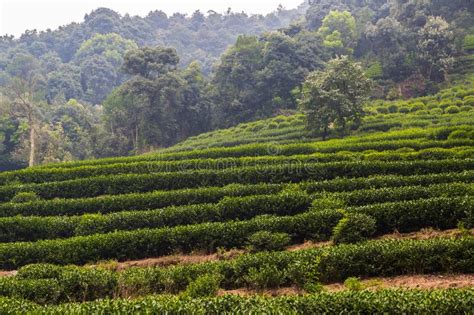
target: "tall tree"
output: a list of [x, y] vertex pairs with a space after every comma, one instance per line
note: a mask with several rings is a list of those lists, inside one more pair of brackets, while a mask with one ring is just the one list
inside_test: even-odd
[[81, 82], [86, 100], [94, 104], [100, 104], [105, 98], [113, 89], [124, 81], [124, 74], [119, 71], [124, 59], [126, 52], [138, 48], [134, 41], [123, 39], [119, 34], [110, 33], [112, 34], [97, 34], [89, 40], [83, 42], [75, 55], [74, 60], [81, 70]]
[[16, 56], [14, 61], [8, 66], [8, 71], [13, 78], [9, 82], [3, 93], [6, 97], [6, 102], [9, 108], [10, 116], [15, 119], [23, 120], [27, 125], [29, 136], [27, 141], [28, 145], [28, 165], [33, 167], [36, 163], [37, 145], [37, 139], [42, 123], [42, 106], [45, 100], [43, 96], [44, 78], [38, 71], [39, 65], [32, 55], [21, 54]]
[[332, 49], [335, 55], [348, 54], [352, 54], [354, 46], [355, 46], [357, 37], [356, 26], [356, 21], [349, 11], [343, 11], [343, 12], [334, 10], [329, 12], [329, 14], [322, 20], [322, 25], [317, 32], [322, 36], [324, 45], [329, 48]]
[[449, 25], [443, 18], [439, 17], [429, 16], [426, 25], [418, 31], [418, 56], [421, 68], [426, 78], [436, 81], [441, 81], [446, 78], [447, 73], [454, 61], [454, 34], [450, 29]]
[[397, 82], [406, 79], [413, 71], [413, 65], [408, 62], [409, 58], [406, 57], [411, 55], [409, 47], [412, 45], [412, 37], [409, 36], [410, 32], [398, 21], [391, 17], [387, 17], [378, 20], [375, 24], [368, 24], [365, 31], [365, 35], [371, 44], [370, 51], [376, 55], [382, 67], [384, 77], [389, 78]]
[[362, 106], [364, 102], [367, 98], [372, 88], [372, 81], [367, 78], [360, 64], [354, 62], [347, 57], [341, 57], [331, 60], [328, 64], [327, 68], [323, 71], [312, 72], [303, 84], [302, 93], [299, 103], [302, 110], [307, 113], [307, 119], [308, 129], [322, 136], [323, 140], [325, 140], [331, 127], [338, 127], [345, 133], [348, 122], [359, 123], [364, 113]]
[[217, 101], [219, 105], [217, 108], [217, 120], [220, 126], [230, 126], [243, 121], [247, 121], [255, 117], [261, 116], [263, 103], [260, 100], [260, 91], [256, 91], [257, 81], [257, 72], [261, 70], [263, 65], [263, 50], [264, 44], [257, 39], [259, 38], [252, 36], [240, 36], [235, 45], [228, 49], [225, 54], [221, 57], [221, 61], [217, 68], [213, 81], [217, 94]]

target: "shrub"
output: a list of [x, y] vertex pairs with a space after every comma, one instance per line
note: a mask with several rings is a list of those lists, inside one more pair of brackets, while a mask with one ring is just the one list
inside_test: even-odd
[[91, 268], [90, 270], [74, 266], [70, 266], [64, 268], [59, 278], [59, 282], [60, 282], [67, 300], [74, 301], [87, 301], [107, 297], [113, 297], [117, 284], [117, 278], [115, 272], [104, 270], [100, 268]]
[[369, 78], [376, 79], [381, 78], [383, 75], [383, 71], [382, 66], [380, 62], [377, 62], [373, 64], [366, 70], [366, 74]]
[[384, 107], [377, 107], [376, 109], [378, 113], [384, 114], [388, 114], [389, 112], [388, 108]]
[[274, 265], [265, 264], [258, 267], [259, 268], [252, 267], [249, 269], [247, 275], [243, 277], [247, 285], [252, 288], [258, 289], [262, 289], [279, 287], [284, 281], [284, 272], [278, 268]]
[[448, 138], [449, 139], [468, 139], [472, 137], [473, 136], [473, 132], [472, 130], [458, 129], [460, 130], [455, 130], [452, 132], [450, 134]]
[[465, 36], [463, 42], [463, 48], [464, 50], [469, 52], [470, 51], [474, 51], [474, 34], [469, 34]]
[[[0, 201], [8, 200], [21, 190], [35, 191], [43, 199], [63, 198], [90, 197], [107, 194], [112, 195], [136, 192], [147, 192], [155, 190], [172, 190], [204, 186], [220, 186], [233, 183], [250, 184], [255, 184], [263, 182], [279, 183], [286, 182], [298, 182], [315, 178], [322, 180], [346, 176], [364, 176], [388, 172], [392, 173], [405, 172], [405, 166], [394, 168], [396, 163], [404, 164], [406, 162], [394, 162], [389, 165], [380, 165], [384, 163], [350, 161], [323, 163], [315, 163], [311, 162], [274, 164], [269, 163], [265, 160], [270, 165], [262, 165], [225, 168], [221, 170], [203, 169], [173, 172], [142, 174], [129, 174], [89, 177], [67, 181], [53, 182], [41, 184], [26, 184], [19, 186], [0, 186]], [[415, 149], [422, 149], [432, 147], [448, 147], [466, 145], [471, 145], [472, 143], [449, 142], [445, 143], [422, 141], [415, 139], [388, 141], [377, 141], [350, 145], [352, 151], [362, 151], [376, 148], [380, 150], [392, 150], [402, 147], [409, 146]], [[323, 147], [318, 148], [322, 153], [338, 151], [348, 148], [345, 146], [328, 145], [327, 149]], [[432, 161], [410, 162], [410, 164], [421, 163], [426, 164]], [[299, 148], [294, 154], [305, 153]], [[454, 128], [450, 127], [444, 140]], [[421, 167], [412, 165], [416, 170]], [[310, 148], [314, 154], [315, 148]], [[456, 166], [460, 168], [459, 161]], [[449, 164], [449, 160], [443, 163]], [[425, 172], [424, 168], [419, 172]], [[0, 216], [6, 216], [0, 212]], [[264, 150], [268, 152], [268, 147]]]
[[[118, 274], [120, 278], [119, 288], [127, 287], [125, 296], [122, 290], [115, 291], [126, 297], [143, 294], [162, 293], [176, 293], [187, 288], [190, 282], [205, 274], [223, 275], [222, 287], [228, 289], [238, 288], [244, 285], [263, 288], [265, 287], [295, 284], [302, 288], [305, 284], [330, 283], [343, 281], [349, 277], [382, 277], [414, 273], [422, 274], [439, 273], [474, 273], [472, 261], [472, 249], [474, 245], [474, 237], [468, 236], [461, 238], [438, 238], [427, 240], [377, 240], [356, 244], [307, 249], [299, 251], [267, 252], [242, 255], [233, 260], [166, 267], [132, 268]], [[25, 280], [14, 277], [0, 278], [0, 296], [12, 296], [12, 292]], [[96, 269], [85, 267], [75, 267], [91, 274], [91, 277], [97, 277]], [[25, 294], [34, 294], [35, 288], [34, 282], [26, 290]], [[66, 270], [71, 267], [61, 267]]]
[[420, 102], [415, 102], [411, 107], [410, 111], [413, 112], [417, 112], [417, 111], [425, 109], [425, 107], [424, 103]]
[[221, 279], [220, 275], [215, 275], [207, 274], [198, 277], [198, 278], [190, 283], [183, 294], [188, 297], [194, 298], [205, 297], [209, 297], [216, 296], [220, 285]]
[[464, 96], [463, 103], [464, 101], [464, 105], [471, 106], [471, 107], [474, 106], [474, 95], [470, 95], [465, 97]]
[[287, 117], [285, 116], [280, 115], [276, 117], [271, 120], [279, 124], [286, 121], [287, 119]]
[[277, 122], [271, 122], [267, 125], [267, 129], [277, 129], [279, 126]]
[[453, 130], [453, 128], [447, 127], [442, 127], [444, 128], [439, 128], [435, 130], [428, 136], [430, 139], [441, 140], [447, 140], [447, 139]]
[[321, 198], [317, 198], [312, 202], [311, 211], [321, 211], [333, 209], [341, 209], [345, 207], [346, 206], [345, 202], [332, 195], [325, 195]]
[[49, 264], [34, 264], [32, 265], [27, 265], [23, 267], [18, 270], [17, 277], [21, 279], [58, 279], [60, 275], [62, 270], [60, 266]]
[[437, 109], [439, 107], [439, 103], [438, 102], [433, 100], [434, 101], [429, 101], [427, 104], [427, 109], [431, 110], [433, 109]]
[[355, 277], [348, 277], [344, 282], [344, 286], [348, 289], [352, 291], [360, 291], [363, 289], [363, 285], [359, 278]]
[[443, 109], [444, 110], [452, 105], [452, 101], [447, 99], [443, 100], [443, 101], [439, 103], [439, 108]]
[[[11, 277], [2, 277], [0, 280], [0, 296], [10, 296], [16, 298], [28, 300], [38, 304], [54, 304], [59, 301], [61, 293], [61, 285], [56, 279], [35, 279], [17, 280]], [[10, 315], [10, 311], [6, 313]]]
[[12, 203], [25, 203], [32, 202], [40, 200], [39, 196], [34, 192], [19, 192], [15, 194], [15, 195], [11, 200]]
[[453, 197], [449, 196], [449, 191], [445, 194], [449, 197], [439, 197], [427, 199], [419, 199], [368, 205], [352, 208], [347, 208], [349, 212], [365, 214], [375, 218], [377, 223], [377, 234], [389, 233], [396, 229], [401, 232], [411, 232], [420, 230], [421, 228], [430, 227], [445, 229], [454, 228], [459, 221], [464, 219], [474, 212], [474, 205], [472, 197], [472, 193], [467, 193], [461, 197]]
[[429, 113], [429, 111], [427, 110], [418, 110], [416, 113], [416, 115], [422, 116], [423, 115], [428, 115]]
[[287, 121], [280, 123], [279, 126], [280, 129], [285, 128], [291, 127], [291, 123], [289, 122], [285, 122]]
[[435, 115], [439, 115], [443, 114], [443, 110], [440, 108], [434, 108], [430, 110], [430, 113]]
[[162, 293], [165, 289], [165, 279], [163, 270], [156, 268], [145, 268], [136, 267], [123, 270], [118, 274], [118, 294], [122, 297], [128, 298], [148, 295], [154, 293]]
[[461, 106], [460, 109], [461, 112], [467, 112], [471, 111], [472, 107], [470, 106], [464, 105], [466, 106]]
[[402, 107], [398, 109], [399, 113], [401, 113], [405, 114], [410, 112], [410, 109], [407, 107]]
[[394, 104], [392, 104], [388, 106], [388, 112], [391, 113], [397, 113], [398, 111], [398, 106]]
[[135, 300], [123, 299], [97, 301], [92, 303], [70, 304], [43, 307], [20, 300], [3, 298], [0, 299], [0, 313], [5, 314], [135, 314], [231, 314], [235, 313], [242, 314], [454, 314], [472, 314], [474, 294], [472, 289], [396, 290], [392, 290], [362, 291], [321, 292], [317, 294], [273, 297], [261, 295], [255, 296], [244, 296], [230, 295], [222, 296], [211, 299], [206, 298], [192, 299], [186, 297], [162, 296], [149, 296]]
[[273, 233], [266, 231], [260, 231], [253, 234], [248, 238], [249, 247], [252, 252], [263, 251], [274, 251], [283, 250], [285, 246], [287, 246], [290, 242], [290, 236], [286, 233]]
[[320, 276], [319, 269], [319, 264], [320, 256], [312, 260], [295, 260], [289, 264], [286, 270], [286, 276], [290, 279], [291, 283], [295, 284], [298, 288], [303, 289], [307, 292], [311, 293], [323, 291], [323, 287], [319, 281]]
[[374, 218], [370, 216], [360, 213], [347, 213], [343, 219], [335, 226], [332, 239], [336, 244], [343, 243], [354, 243], [362, 241], [366, 239], [374, 234], [376, 230], [376, 222]]
[[461, 88], [459, 88], [456, 93], [456, 96], [462, 99], [463, 98], [468, 95], [467, 91], [465, 89]]
[[454, 106], [450, 106], [445, 109], [445, 112], [449, 114], [454, 114], [459, 113], [460, 110], [458, 106], [452, 105]]

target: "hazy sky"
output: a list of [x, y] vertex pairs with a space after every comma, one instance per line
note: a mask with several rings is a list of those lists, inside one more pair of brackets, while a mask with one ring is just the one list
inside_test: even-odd
[[27, 29], [44, 30], [48, 28], [54, 29], [61, 25], [67, 24], [71, 22], [81, 22], [85, 14], [99, 7], [108, 7], [122, 14], [138, 15], [144, 16], [150, 11], [159, 9], [169, 14], [177, 12], [189, 14], [198, 9], [204, 13], [211, 9], [217, 12], [223, 13], [230, 7], [237, 12], [244, 11], [248, 13], [268, 13], [274, 11], [280, 3], [287, 9], [296, 8], [304, 0], [0, 0], [0, 35], [12, 34], [17, 37]]

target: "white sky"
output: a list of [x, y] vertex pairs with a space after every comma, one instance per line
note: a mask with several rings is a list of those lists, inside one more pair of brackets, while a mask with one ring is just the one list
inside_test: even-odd
[[0, 0], [0, 35], [11, 34], [17, 37], [28, 29], [46, 30], [47, 28], [55, 29], [59, 26], [75, 22], [82, 22], [85, 14], [99, 7], [106, 7], [123, 14], [146, 16], [149, 11], [156, 10], [161, 10], [170, 15], [177, 12], [190, 14], [199, 8], [204, 14], [209, 10], [224, 13], [230, 6], [234, 12], [258, 13], [263, 14], [273, 12], [280, 3], [287, 9], [292, 9], [303, 3], [303, 0]]

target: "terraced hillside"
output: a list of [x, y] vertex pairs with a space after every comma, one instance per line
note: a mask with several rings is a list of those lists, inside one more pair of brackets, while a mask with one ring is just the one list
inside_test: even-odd
[[[437, 95], [408, 101], [376, 102], [367, 105], [368, 115], [361, 126], [348, 137], [323, 141], [305, 136], [303, 115], [282, 116], [201, 135], [169, 149], [142, 156], [55, 164], [0, 174], [0, 271], [0, 313], [115, 313], [119, 312], [220, 313], [224, 312], [337, 313], [471, 313], [474, 308], [474, 237], [471, 229], [474, 224], [474, 88], [469, 84], [442, 91]], [[425, 287], [419, 283], [396, 290], [392, 284], [400, 277], [431, 282]], [[333, 292], [333, 287], [346, 287], [343, 291]], [[437, 277], [439, 286], [434, 285], [430, 277]]]

